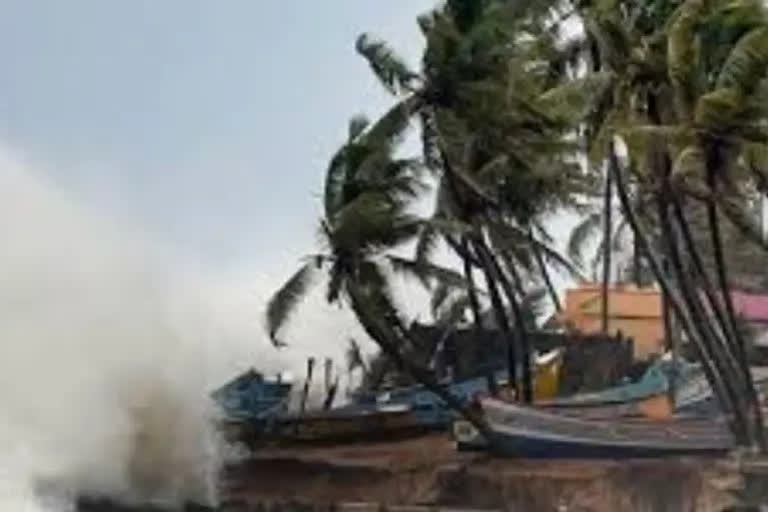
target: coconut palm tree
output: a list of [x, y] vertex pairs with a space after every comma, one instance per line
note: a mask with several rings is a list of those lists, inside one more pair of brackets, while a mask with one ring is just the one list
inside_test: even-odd
[[[302, 298], [306, 295], [315, 276], [321, 270], [327, 275], [326, 297], [328, 302], [348, 305], [367, 334], [395, 364], [462, 414], [482, 432], [487, 432], [484, 420], [439, 384], [431, 372], [403, 355], [410, 343], [407, 330], [393, 301], [389, 276], [392, 268], [414, 270], [414, 266], [390, 251], [416, 235], [423, 221], [409, 212], [409, 206], [421, 189], [420, 163], [411, 159], [398, 159], [394, 155], [404, 116], [399, 112], [393, 112], [369, 129], [366, 119], [356, 117], [350, 121], [348, 140], [331, 160], [327, 171], [323, 198], [324, 210], [320, 231], [324, 252], [307, 256], [304, 264], [273, 296], [268, 304], [266, 317], [268, 330], [272, 339], [277, 341], [280, 330]], [[430, 275], [436, 275], [445, 280], [450, 271], [419, 265], [419, 276], [425, 279]]]
[[[509, 339], [508, 360], [511, 382], [517, 382], [517, 336], [523, 361], [523, 397], [530, 401], [532, 394], [526, 332], [520, 328], [514, 334], [510, 325], [524, 325], [517, 316], [524, 279], [519, 266], [521, 249], [520, 239], [511, 240], [499, 232], [513, 226], [526, 237], [522, 238], [532, 254], [544, 281], [551, 283], [546, 265], [556, 253], [550, 249], [544, 251], [537, 217], [570, 197], [563, 185], [580, 177], [576, 163], [563, 157], [574, 149], [562, 138], [563, 124], [545, 114], [536, 102], [552, 101], [543, 95], [550, 73], [542, 56], [554, 48], [555, 37], [546, 28], [556, 3], [467, 2], [453, 1], [419, 20], [427, 42], [420, 72], [412, 71], [383, 43], [365, 35], [358, 40], [358, 50], [366, 59], [383, 84], [393, 93], [416, 106], [412, 111], [420, 120], [424, 159], [440, 181], [441, 198], [450, 198], [450, 216], [440, 203], [435, 216], [450, 221], [439, 229], [427, 228], [421, 248], [434, 247], [434, 238], [441, 235], [464, 261], [467, 281], [472, 277], [471, 267], [479, 268], [484, 277], [499, 327]], [[553, 260], [561, 264], [565, 259], [558, 256]], [[550, 289], [555, 305], [558, 296]], [[507, 317], [510, 309], [515, 320]]]
[[[614, 2], [627, 8], [612, 10], [619, 21], [609, 33], [612, 43], [605, 52], [597, 51], [599, 61], [625, 71], [622, 102], [601, 101], [602, 112], [594, 117], [599, 127], [594, 133], [620, 134], [628, 147], [629, 165], [643, 190], [655, 198], [664, 254], [671, 265], [651, 265], [677, 316], [698, 348], [724, 407], [736, 417], [735, 426], [740, 442], [762, 442], [759, 410], [739, 334], [734, 324], [718, 217], [720, 211], [758, 244], [765, 244], [743, 208], [744, 184], [761, 178], [759, 159], [750, 159], [765, 140], [761, 130], [765, 120], [762, 80], [766, 75], [767, 55], [764, 7], [759, 2], [704, 2], [692, 0], [652, 3], [669, 14], [663, 19], [654, 18], [660, 11], [639, 10], [632, 16], [632, 3]], [[718, 291], [704, 269], [686, 217], [684, 195], [706, 204], [715, 262]], [[641, 223], [635, 218], [632, 224], [637, 238], [645, 238], [646, 253], [651, 247], [646, 234], [636, 230]], [[632, 200], [625, 187], [622, 203], [628, 218]], [[683, 250], [691, 254], [692, 267], [684, 264]], [[586, 26], [599, 26], [607, 18], [596, 16], [596, 22]], [[595, 16], [594, 9], [586, 14]]]

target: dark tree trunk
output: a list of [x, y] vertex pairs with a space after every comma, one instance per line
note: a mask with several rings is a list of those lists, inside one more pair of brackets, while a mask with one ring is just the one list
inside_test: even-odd
[[529, 230], [529, 237], [532, 250], [543, 279], [554, 306], [557, 312], [562, 312], [562, 305], [559, 297], [553, 285], [549, 271], [536, 241], [532, 230]]
[[498, 272], [498, 267], [495, 263], [493, 256], [487, 248], [482, 240], [474, 240], [473, 243], [476, 253], [482, 265], [490, 298], [498, 326], [506, 341], [507, 349], [508, 380], [511, 387], [517, 391], [521, 388], [518, 385], [517, 362], [516, 337], [510, 326], [503, 302], [499, 293], [499, 287], [505, 278]]
[[431, 372], [417, 363], [411, 358], [404, 357], [400, 350], [401, 346], [407, 344], [394, 329], [381, 320], [381, 315], [370, 308], [366, 293], [354, 283], [347, 287], [352, 308], [365, 331], [379, 346], [384, 354], [397, 365], [400, 370], [410, 375], [427, 389], [436, 395], [451, 409], [458, 413], [474, 426], [478, 431], [489, 443], [494, 444], [494, 438], [483, 415], [472, 407], [465, 404], [445, 387], [439, 384]]
[[[675, 248], [676, 238], [670, 226], [669, 220], [668, 199], [668, 192], [667, 187], [662, 186], [662, 191], [657, 198], [657, 211], [662, 232], [661, 242], [663, 251], [661, 252], [665, 255], [662, 265], [662, 269], [668, 277], [670, 274], [670, 254]], [[672, 354], [673, 362], [677, 366], [679, 359], [679, 350], [677, 337], [673, 335], [672, 322], [672, 317], [669, 303], [669, 299], [665, 293], [661, 293], [661, 297], [666, 349]], [[677, 380], [673, 371], [669, 385], [668, 394], [671, 400], [675, 399], [677, 387]], [[666, 164], [661, 166], [668, 167]], [[667, 180], [666, 176], [662, 179]]]
[[[663, 272], [661, 265], [655, 254], [639, 221], [634, 214], [628, 194], [623, 181], [623, 176], [611, 143], [610, 154], [610, 169], [614, 176], [618, 195], [626, 217], [638, 241], [639, 248], [647, 259], [650, 269], [654, 275], [665, 294], [669, 297], [670, 305], [681, 325], [693, 343], [693, 347], [699, 354], [704, 372], [718, 399], [725, 412], [733, 411], [733, 404], [731, 396], [727, 393], [722, 377], [718, 372], [714, 361], [710, 358], [706, 342], [701, 338], [680, 298], [675, 294], [674, 287]], [[732, 430], [736, 433], [740, 430], [740, 426], [733, 418], [729, 418]]]
[[[520, 303], [510, 289], [504, 291], [506, 291], [515, 319], [515, 323], [518, 328], [519, 337], [521, 346], [523, 399], [528, 405], [534, 402], [534, 376], [532, 370], [532, 351], [524, 315]], [[509, 261], [508, 268], [513, 281], [518, 288], [523, 288], [522, 280], [514, 261]], [[521, 292], [521, 298], [525, 294]]]
[[[749, 419], [750, 429], [761, 452], [766, 452], [766, 444], [763, 429], [763, 421], [761, 408], [747, 359], [745, 341], [737, 323], [728, 278], [726, 265], [723, 250], [716, 203], [710, 200], [707, 204], [708, 216], [717, 276], [719, 281], [720, 291], [726, 308], [728, 328], [725, 333], [732, 332], [732, 341], [746, 387], [745, 391], [749, 404]], [[707, 171], [707, 178], [708, 186], [713, 198], [717, 195], [716, 162], [711, 162]]]
[[313, 375], [315, 360], [313, 357], [307, 358], [307, 368], [305, 380], [304, 385], [302, 392], [300, 406], [300, 416], [304, 415], [306, 409], [306, 405]]
[[700, 296], [697, 289], [693, 284], [684, 266], [676, 245], [670, 245], [671, 231], [671, 224], [668, 219], [663, 219], [662, 224], [669, 249], [670, 260], [691, 315], [700, 337], [704, 342], [705, 349], [714, 363], [724, 385], [724, 391], [729, 395], [736, 423], [739, 427], [736, 434], [739, 439], [745, 439], [746, 433], [742, 427], [746, 424], [743, 403], [739, 395], [738, 375], [732, 358], [724, 345], [724, 340], [713, 327], [709, 316], [701, 303]]
[[[467, 283], [467, 293], [473, 317], [473, 327], [478, 343], [483, 337], [479, 335], [482, 331], [482, 319], [479, 300], [473, 273], [472, 263], [469, 258], [470, 250], [469, 242], [465, 236], [461, 242], [462, 251], [466, 253], [466, 257], [462, 257], [464, 277]], [[496, 379], [496, 375], [493, 366], [493, 361], [490, 352], [493, 347], [485, 346], [474, 348], [481, 351], [481, 360], [487, 364], [488, 368], [485, 375], [489, 392], [494, 396], [498, 396], [498, 385]]]
[[604, 202], [603, 208], [604, 212], [603, 257], [603, 271], [602, 280], [601, 307], [602, 319], [601, 326], [603, 334], [608, 334], [610, 314], [609, 309], [609, 289], [611, 276], [612, 230], [612, 178], [610, 169], [607, 169], [605, 179]]
[[524, 402], [529, 404], [533, 402], [533, 379], [531, 367], [531, 348], [524, 316], [516, 294], [522, 294], [522, 281], [511, 258], [506, 258], [507, 266], [512, 277], [512, 282], [507, 279], [503, 269], [487, 245], [483, 242], [481, 250], [485, 259], [493, 266], [495, 275], [499, 276], [499, 282], [512, 311], [515, 322], [515, 333], [520, 346], [520, 357], [522, 369], [522, 398]]
[[690, 257], [702, 285], [702, 289], [714, 314], [720, 328], [724, 332], [728, 332], [729, 328], [721, 302], [718, 298], [711, 280], [706, 269], [703, 259], [694, 239], [692, 231], [684, 212], [681, 198], [673, 198], [673, 210], [676, 221], [681, 228], [684, 245]]
[[[693, 327], [698, 330], [700, 338], [704, 343], [702, 350], [707, 350], [718, 371], [724, 386], [724, 392], [728, 394], [733, 404], [735, 434], [739, 440], [748, 440], [746, 409], [740, 393], [738, 369], [727, 347], [727, 338], [721, 336], [710, 320], [710, 315], [703, 306], [699, 290], [692, 280], [689, 272], [684, 264], [678, 247], [677, 236], [669, 217], [668, 205], [674, 201], [669, 181], [671, 166], [668, 155], [656, 149], [654, 153], [657, 175], [661, 185], [661, 191], [657, 198], [660, 224], [665, 251], [676, 277], [693, 322]], [[673, 354], [677, 354], [677, 348], [673, 347]]]
[[633, 240], [632, 257], [633, 261], [632, 278], [634, 283], [637, 288], [641, 288], [643, 286], [642, 277], [642, 273], [640, 256], [637, 241], [635, 236], [633, 234]]

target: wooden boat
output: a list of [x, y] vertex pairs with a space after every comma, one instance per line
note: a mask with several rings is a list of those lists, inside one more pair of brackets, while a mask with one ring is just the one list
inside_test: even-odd
[[292, 386], [278, 378], [273, 380], [266, 379], [262, 374], [253, 369], [250, 369], [214, 391], [211, 396], [228, 419], [237, 420], [244, 420], [249, 419], [256, 420], [272, 416], [285, 409], [289, 398]]
[[237, 440], [252, 449], [267, 446], [282, 446], [300, 444], [320, 445], [324, 444], [351, 443], [366, 441], [387, 441], [412, 437], [424, 434], [434, 427], [425, 424], [406, 406], [361, 406], [353, 405], [346, 407], [325, 411], [312, 412], [304, 415], [285, 415], [274, 418], [268, 423], [241, 422], [238, 426]]
[[554, 410], [545, 410], [511, 404], [492, 398], [484, 398], [479, 401], [492, 433], [494, 453], [502, 456], [558, 458], [618, 458], [716, 454], [728, 451], [733, 445], [727, 426], [721, 419], [675, 419], [663, 422], [644, 419], [616, 418], [610, 419], [587, 419], [566, 415]]
[[568, 397], [557, 398], [544, 402], [540, 402], [540, 405], [557, 407], [588, 407], [598, 405], [628, 403], [653, 397], [667, 392], [672, 377], [676, 378], [679, 384], [683, 384], [701, 375], [701, 371], [697, 365], [681, 361], [675, 363], [668, 359], [662, 358], [650, 366], [639, 380], [596, 392], [582, 393]]

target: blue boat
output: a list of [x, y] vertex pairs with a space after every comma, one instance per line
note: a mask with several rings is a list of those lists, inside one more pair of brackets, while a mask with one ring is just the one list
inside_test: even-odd
[[[357, 405], [365, 405], [376, 404], [383, 406], [407, 407], [413, 414], [416, 420], [423, 425], [434, 428], [447, 428], [456, 416], [437, 395], [420, 385], [391, 390], [378, 393], [371, 393], [361, 396], [358, 400]], [[454, 383], [443, 383], [444, 387], [464, 404], [468, 404], [478, 394], [485, 394], [489, 393], [488, 382], [485, 377], [477, 377]], [[507, 372], [499, 372], [496, 377], [498, 382], [503, 382]]]
[[232, 420], [254, 420], [265, 419], [286, 412], [292, 386], [280, 379], [268, 380], [260, 373], [251, 368], [212, 393], [212, 397], [222, 410], [226, 418]]
[[681, 360], [676, 363], [671, 360], [662, 358], [651, 365], [639, 380], [596, 392], [582, 393], [567, 397], [559, 398], [548, 401], [540, 405], [559, 407], [581, 407], [625, 403], [637, 401], [668, 392], [672, 379], [681, 384], [687, 382], [701, 375], [701, 371], [698, 365]]
[[680, 419], [664, 422], [625, 418], [599, 419], [587, 419], [565, 415], [554, 410], [544, 410], [507, 403], [491, 398], [486, 398], [479, 401], [493, 437], [491, 446], [492, 454], [510, 457], [539, 458], [623, 458], [718, 454], [725, 453], [733, 447], [733, 440], [723, 418], [695, 419]]

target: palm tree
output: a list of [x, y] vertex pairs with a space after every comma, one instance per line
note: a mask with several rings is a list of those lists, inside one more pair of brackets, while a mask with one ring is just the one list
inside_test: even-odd
[[[652, 2], [653, 9], [633, 10], [634, 3], [616, 1], [612, 15], [592, 9], [586, 11], [598, 36], [606, 22], [612, 29], [602, 31], [612, 43], [597, 49], [598, 69], [623, 70], [620, 101], [600, 101], [591, 121], [598, 121], [592, 133], [607, 134], [609, 143], [614, 133], [619, 133], [627, 144], [630, 164], [642, 188], [655, 198], [663, 243], [662, 251], [671, 265], [651, 265], [677, 317], [698, 350], [724, 407], [736, 417], [734, 428], [741, 443], [762, 442], [759, 410], [743, 348], [734, 323], [717, 213], [721, 212], [758, 243], [765, 244], [739, 202], [744, 196], [742, 187], [750, 173], [758, 179], [760, 165], [749, 164], [750, 148], [764, 143], [761, 125], [766, 120], [761, 81], [768, 67], [764, 7], [758, 2], [704, 2], [690, 0], [683, 2]], [[703, 267], [686, 218], [683, 194], [706, 204], [720, 292], [715, 291]], [[646, 256], [650, 263], [650, 244], [644, 232], [636, 231], [641, 224], [636, 217], [632, 223], [636, 238], [644, 240]], [[626, 188], [622, 191], [625, 215], [630, 218], [631, 199]], [[683, 249], [692, 255], [693, 268], [683, 264]], [[662, 10], [668, 12], [662, 20], [657, 16]], [[715, 323], [707, 312], [714, 311]]]
[[[482, 432], [487, 432], [485, 421], [439, 384], [431, 372], [403, 355], [411, 343], [407, 331], [394, 304], [388, 276], [392, 268], [412, 270], [416, 267], [389, 251], [415, 236], [423, 221], [408, 212], [411, 201], [421, 189], [420, 166], [417, 161], [393, 157], [405, 116], [395, 110], [371, 128], [362, 117], [350, 120], [348, 140], [331, 160], [327, 171], [324, 195], [324, 211], [320, 233], [325, 252], [308, 256], [299, 270], [274, 294], [267, 307], [267, 327], [272, 339], [276, 340], [280, 330], [301, 299], [306, 295], [315, 274], [319, 271], [327, 272], [326, 297], [329, 303], [342, 303], [349, 306], [367, 334], [395, 364], [441, 398], [450, 407], [459, 412]], [[424, 279], [432, 269], [443, 279], [447, 272], [419, 265], [419, 275]]]
[[[542, 112], [549, 72], [541, 56], [554, 48], [555, 37], [546, 30], [555, 3], [514, 4], [506, 2], [456, 0], [420, 19], [420, 25], [428, 42], [420, 72], [412, 71], [383, 43], [364, 35], [358, 41], [358, 51], [368, 60], [373, 70], [389, 90], [413, 105], [421, 125], [424, 159], [439, 178], [442, 197], [450, 199], [449, 216], [441, 204], [435, 214], [451, 222], [438, 230], [429, 228], [425, 236], [442, 235], [462, 259], [482, 272], [499, 327], [509, 339], [508, 362], [511, 382], [517, 382], [518, 338], [523, 365], [523, 398], [532, 399], [527, 332], [521, 327], [513, 334], [511, 324], [522, 326], [518, 307], [523, 284], [519, 266], [520, 240], [509, 240], [498, 231], [509, 226], [511, 218], [536, 258], [545, 283], [550, 281], [544, 261], [557, 254], [534, 237], [538, 216], [570, 197], [563, 186], [580, 176], [575, 162], [563, 157], [574, 149], [562, 138], [563, 124]], [[509, 304], [515, 321], [511, 322], [504, 301]], [[561, 264], [565, 258], [555, 257]], [[472, 273], [465, 271], [468, 281]]]

